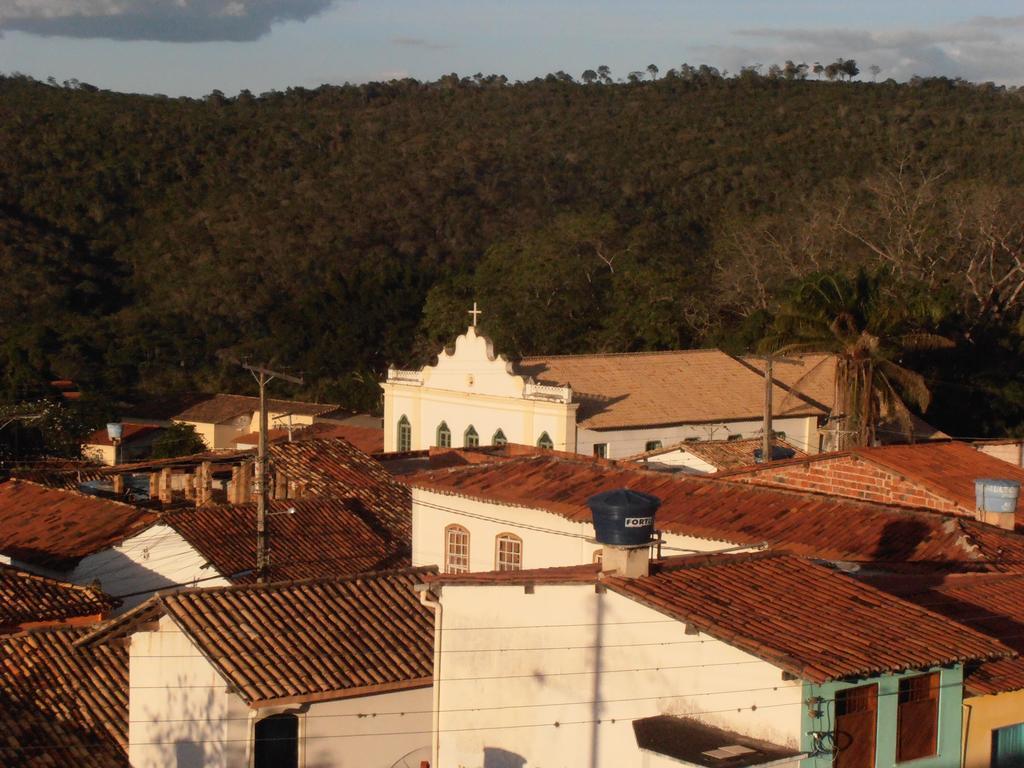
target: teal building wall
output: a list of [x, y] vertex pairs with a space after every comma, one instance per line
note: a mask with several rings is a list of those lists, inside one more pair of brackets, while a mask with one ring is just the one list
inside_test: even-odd
[[[818, 685], [804, 683], [803, 692], [804, 705], [801, 716], [801, 749], [811, 755], [802, 762], [802, 768], [829, 768], [832, 764], [832, 741], [827, 737], [820, 742], [825, 751], [816, 753], [813, 732], [834, 733], [836, 693], [841, 690], [874, 683], [878, 685], [875, 768], [893, 768], [896, 764], [898, 693], [899, 681], [903, 678], [934, 671], [940, 672], [937, 755], [899, 764], [919, 768], [960, 768], [962, 752], [962, 718], [963, 672], [961, 664], [951, 668], [933, 668], [848, 682], [835, 682]], [[812, 704], [809, 700], [821, 698], [820, 703]]]

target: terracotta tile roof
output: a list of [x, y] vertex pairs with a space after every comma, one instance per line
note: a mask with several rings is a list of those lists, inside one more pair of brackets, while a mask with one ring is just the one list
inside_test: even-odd
[[11, 468], [11, 478], [32, 482], [49, 487], [76, 490], [84, 483], [100, 479], [103, 475], [101, 466], [91, 462], [69, 462], [65, 463], [55, 463], [51, 466], [21, 467]]
[[385, 524], [395, 537], [403, 541], [411, 541], [411, 500], [408, 488], [397, 480], [378, 462], [342, 439], [314, 439], [298, 442], [270, 445], [269, 454], [274, 470], [284, 473], [289, 483], [300, 485], [304, 494], [358, 499], [369, 513]]
[[[754, 460], [754, 450], [762, 450], [762, 440], [749, 439], [682, 442], [640, 453], [621, 459], [621, 462], [650, 460], [656, 462], [658, 456], [681, 450], [691, 454], [719, 470], [749, 466]], [[776, 439], [773, 443], [772, 455], [784, 456], [788, 458], [803, 458], [807, 454], [784, 440]]]
[[853, 453], [862, 459], [880, 465], [927, 486], [931, 490], [953, 501], [968, 511], [973, 511], [976, 505], [974, 480], [978, 478], [997, 478], [1024, 481], [1024, 468], [1019, 468], [977, 450], [968, 444], [960, 442], [939, 442], [911, 445], [894, 445], [881, 447], [856, 449]]
[[[259, 397], [229, 394], [217, 394], [184, 410], [172, 418], [177, 421], [217, 424], [247, 414], [251, 414], [259, 410]], [[341, 407], [336, 404], [325, 404], [267, 398], [268, 413], [289, 413], [308, 416], [317, 416], [335, 412]]]
[[[580, 403], [576, 421], [584, 428], [600, 429], [742, 420], [761, 418], [764, 400], [764, 379], [737, 359], [717, 349], [668, 352], [539, 357], [523, 358], [513, 368], [518, 375], [531, 377], [541, 384], [572, 385], [575, 400]], [[788, 393], [780, 387], [775, 387], [774, 412], [776, 416], [824, 415], [826, 411], [804, 399]]]
[[[384, 445], [383, 429], [357, 426], [316, 423], [292, 430], [292, 442], [316, 438], [327, 439], [343, 438], [365, 453], [371, 454], [382, 452]], [[251, 432], [236, 438], [234, 442], [237, 447], [250, 447], [258, 445], [259, 432]], [[270, 443], [288, 442], [288, 430], [284, 428], [276, 428], [268, 431], [268, 439]]]
[[40, 576], [0, 563], [0, 632], [46, 623], [57, 623], [78, 619], [102, 619], [117, 605], [117, 601], [98, 590]]
[[600, 573], [594, 565], [586, 578], [586, 565], [529, 572], [496, 572], [485, 575], [492, 581], [473, 581], [482, 574], [440, 575], [426, 580], [435, 584], [520, 583], [525, 579], [550, 583], [600, 582], [604, 586], [809, 681], [819, 683], [847, 677], [867, 677], [883, 673], [962, 662], [1013, 657], [1013, 650], [981, 633], [821, 565], [787, 553], [772, 552], [737, 555], [705, 555], [674, 557], [653, 562], [648, 577], [630, 578]]
[[62, 628], [18, 633], [0, 638], [0, 764], [30, 768], [115, 768], [129, 765], [126, 753], [128, 725], [128, 653], [125, 647], [111, 646], [77, 649], [72, 644], [87, 633], [84, 628]]
[[[163, 429], [159, 425], [122, 422], [122, 444]], [[92, 445], [112, 446], [113, 444], [109, 436], [106, 428], [98, 429], [93, 432], [83, 440], [83, 444]]]
[[191, 590], [156, 595], [141, 606], [98, 628], [82, 642], [91, 647], [134, 632], [136, 627], [164, 614], [171, 618], [251, 707], [289, 700], [326, 700], [432, 684], [433, 641], [433, 612], [421, 605], [413, 587], [434, 568], [413, 568], [405, 570], [296, 582]]
[[72, 567], [80, 558], [109, 547], [148, 526], [157, 519], [155, 513], [126, 504], [74, 491], [47, 487], [23, 480], [10, 480], [0, 485], [0, 552], [16, 559], [61, 570]]
[[[786, 355], [787, 359], [798, 360], [802, 364], [785, 364], [781, 363], [773, 365], [773, 379], [789, 390], [794, 390], [824, 407], [829, 413], [835, 409], [835, 396], [836, 356], [822, 353]], [[754, 357], [741, 357], [740, 361], [764, 377], [765, 361]]]
[[[998, 640], [1020, 653], [1024, 652], [1024, 574], [953, 574], [930, 578], [885, 576], [865, 579], [871, 583]], [[967, 668], [964, 685], [973, 695], [985, 695], [1024, 689], [1024, 658], [1019, 657], [981, 663]]]
[[542, 510], [588, 525], [592, 519], [585, 500], [598, 492], [626, 487], [658, 496], [663, 501], [656, 518], [657, 529], [670, 533], [748, 546], [764, 543], [805, 555], [827, 559], [866, 562], [937, 564], [955, 563], [974, 568], [1024, 568], [1024, 536], [968, 519], [896, 506], [684, 475], [669, 474], [577, 459], [539, 457], [421, 473], [405, 478], [413, 488]]
[[[959, 507], [963, 514], [972, 515], [976, 506], [974, 480], [980, 478], [994, 478], [1014, 480], [1024, 483], [1024, 469], [984, 453], [963, 442], [950, 441], [850, 449], [846, 451], [822, 453], [784, 461], [773, 462], [771, 466], [753, 465], [720, 472], [717, 476], [722, 478], [770, 473], [786, 466], [807, 465], [853, 456], [922, 486]], [[1024, 503], [1018, 507], [1018, 525], [1024, 524]], [[770, 477], [764, 481], [771, 484]]]
[[[327, 497], [309, 498], [271, 501], [268, 523], [271, 555], [271, 578], [276, 580], [313, 578], [378, 570], [408, 564], [409, 546], [407, 541], [398, 540], [355, 499]], [[164, 513], [162, 520], [180, 534], [221, 574], [235, 583], [255, 582], [256, 528], [256, 503], [236, 505], [207, 506]]]

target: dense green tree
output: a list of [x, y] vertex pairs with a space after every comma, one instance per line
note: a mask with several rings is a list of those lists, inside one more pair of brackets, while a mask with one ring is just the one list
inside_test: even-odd
[[[576, 352], [708, 344], [743, 345], [794, 280], [837, 266], [891, 267], [893, 300], [923, 282], [946, 308], [945, 331], [988, 368], [996, 394], [975, 400], [979, 434], [1022, 427], [1011, 386], [993, 372], [1012, 368], [1016, 346], [1005, 337], [1022, 318], [1020, 179], [1024, 179], [1024, 102], [1019, 91], [926, 78], [907, 85], [848, 82], [829, 88], [801, 81], [799, 63], [775, 79], [750, 71], [739, 77], [684, 63], [669, 77], [617, 86], [607, 65], [593, 71], [604, 87], [586, 87], [560, 75], [512, 85], [501, 75], [448, 75], [429, 83], [407, 80], [189, 100], [110, 93], [73, 84], [61, 88], [17, 76], [0, 78], [0, 270], [7, 291], [0, 298], [0, 400], [13, 402], [42, 395], [52, 379], [71, 378], [89, 395], [129, 401], [146, 394], [251, 389], [252, 382], [217, 356], [224, 349], [306, 373], [307, 386], [280, 394], [322, 398], [369, 410], [379, 406], [378, 379], [387, 364], [421, 361], [463, 329], [473, 298], [484, 308], [483, 326], [509, 353]], [[938, 387], [929, 418], [961, 426], [952, 389]], [[951, 380], [937, 359], [922, 360], [934, 381]]]
[[762, 351], [782, 354], [816, 352], [834, 354], [837, 360], [837, 401], [844, 416], [838, 427], [837, 448], [874, 444], [877, 429], [882, 422], [898, 422], [908, 440], [913, 438], [912, 414], [908, 404], [922, 412], [928, 411], [931, 393], [923, 376], [901, 364], [905, 355], [911, 351], [945, 349], [955, 345], [949, 338], [922, 329], [925, 316], [921, 305], [893, 302], [884, 289], [891, 277], [884, 270], [871, 275], [862, 269], [853, 276], [831, 273], [814, 275], [797, 286], [790, 298], [781, 304], [772, 328], [762, 344]]
[[170, 458], [195, 454], [208, 450], [208, 447], [196, 431], [194, 425], [176, 422], [163, 430], [153, 443], [152, 458]]

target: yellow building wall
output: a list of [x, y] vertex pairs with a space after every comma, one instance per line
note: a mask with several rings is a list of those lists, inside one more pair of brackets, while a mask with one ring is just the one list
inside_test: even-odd
[[1024, 690], [993, 695], [964, 698], [963, 737], [964, 749], [963, 768], [989, 768], [992, 755], [992, 732], [996, 729], [1024, 722]]

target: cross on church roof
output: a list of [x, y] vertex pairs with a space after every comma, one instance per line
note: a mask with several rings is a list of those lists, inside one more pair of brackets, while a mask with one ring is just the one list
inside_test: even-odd
[[472, 316], [472, 327], [476, 328], [477, 324], [477, 320], [479, 315], [483, 314], [482, 311], [478, 310], [476, 301], [474, 300], [473, 309], [467, 312]]

